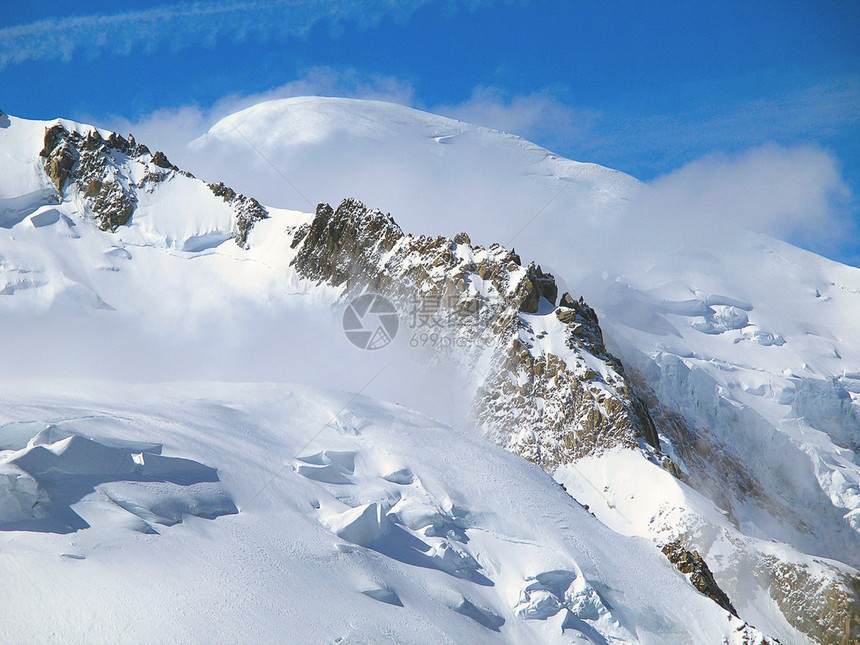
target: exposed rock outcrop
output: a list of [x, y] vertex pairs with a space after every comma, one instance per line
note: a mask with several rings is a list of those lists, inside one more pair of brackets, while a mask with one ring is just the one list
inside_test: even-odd
[[[115, 133], [105, 137], [96, 128], [83, 132], [67, 129], [63, 124], [59, 123], [46, 129], [43, 148], [40, 154], [46, 175], [56, 190], [59, 199], [76, 200], [84, 213], [92, 217], [102, 230], [114, 232], [129, 223], [138, 205], [138, 196], [141, 191], [151, 192], [162, 182], [170, 181], [174, 176], [194, 177], [172, 164], [163, 152], [157, 151], [153, 154], [146, 146], [136, 142], [133, 137], [125, 138]], [[239, 246], [246, 247], [248, 234], [255, 223], [268, 217], [267, 211], [254, 199], [237, 193], [222, 183], [208, 185], [211, 191], [230, 205], [235, 214], [235, 241]]]
[[348, 296], [365, 290], [379, 292], [395, 303], [403, 318], [411, 316], [413, 332], [437, 338], [433, 347], [470, 369], [480, 363], [490, 366], [482, 373], [473, 373], [475, 390], [473, 411], [475, 420], [495, 442], [548, 469], [601, 449], [619, 446], [637, 448], [642, 440], [657, 447], [657, 433], [646, 409], [628, 387], [621, 362], [606, 351], [596, 313], [583, 302], [565, 294], [559, 307], [555, 306], [558, 291], [554, 278], [533, 263], [523, 267], [518, 255], [496, 244], [487, 247], [473, 246], [468, 236], [461, 233], [453, 239], [406, 235], [388, 214], [369, 209], [356, 200], [347, 199], [335, 209], [320, 203], [312, 221], [296, 230], [292, 245], [297, 250], [293, 265], [302, 277], [342, 287]]
[[338, 286], [344, 285], [349, 292], [364, 288], [379, 289], [385, 278], [380, 265], [384, 258], [405, 235], [393, 219], [377, 210], [369, 210], [356, 200], [343, 200], [335, 212], [329, 204], [322, 203], [317, 206], [315, 216], [310, 223], [298, 229], [291, 245], [298, 250], [293, 264], [304, 277]]
[[737, 617], [737, 613], [728, 596], [724, 593], [715, 580], [710, 568], [697, 551], [691, 551], [684, 548], [679, 539], [661, 547], [662, 551], [676, 568], [684, 574], [689, 576], [690, 581], [696, 589], [713, 600], [722, 607]]
[[246, 248], [248, 235], [256, 222], [269, 217], [265, 208], [255, 199], [236, 192], [219, 181], [218, 183], [209, 184], [210, 189], [215, 195], [220, 197], [233, 208], [236, 214], [236, 233], [234, 239], [240, 247]]
[[768, 588], [770, 596], [778, 605], [789, 623], [798, 630], [809, 635], [823, 645], [857, 643], [860, 636], [860, 580], [841, 573], [837, 578], [816, 576], [807, 567], [781, 561], [774, 557], [765, 557], [759, 567], [758, 575], [769, 580]]
[[[155, 163], [147, 147], [136, 143], [133, 137], [125, 138], [112, 132], [106, 139], [95, 128], [86, 134], [68, 130], [61, 123], [46, 129], [43, 149], [40, 154], [44, 161], [45, 172], [57, 191], [60, 198], [67, 194], [81, 199], [86, 209], [102, 230], [114, 231], [129, 222], [137, 204], [136, 188], [142, 188], [145, 183], [158, 183], [179, 169], [171, 165], [163, 154], [159, 153], [163, 165]], [[143, 160], [150, 168], [144, 178], [136, 183], [120, 168], [121, 160], [116, 159], [118, 154]]]

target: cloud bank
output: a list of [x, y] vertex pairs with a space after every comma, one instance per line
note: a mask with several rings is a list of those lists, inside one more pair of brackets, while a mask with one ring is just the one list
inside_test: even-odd
[[[703, 157], [646, 183], [621, 211], [580, 234], [580, 238], [600, 240], [600, 244], [584, 246], [578, 269], [585, 272], [589, 265], [612, 266], [612, 271], [631, 275], [696, 250], [705, 250], [720, 258], [724, 252], [736, 256], [741, 241], [750, 239], [747, 231], [758, 232], [827, 256], [838, 256], [846, 240], [855, 239], [858, 232], [855, 199], [843, 177], [839, 162], [831, 152], [815, 146], [784, 146], [770, 143], [733, 154], [714, 154]], [[604, 258], [606, 248], [612, 249], [612, 260]]]
[[674, 216], [671, 225], [680, 227], [691, 224], [711, 236], [714, 225], [739, 227], [766, 233], [782, 239], [812, 242], [820, 244], [832, 243], [846, 234], [849, 223], [844, 216], [850, 205], [851, 193], [842, 176], [838, 161], [833, 154], [821, 148], [809, 146], [790, 147], [768, 144], [734, 155], [711, 155], [686, 165], [678, 170], [651, 182], [652, 194], [647, 200], [650, 208]]

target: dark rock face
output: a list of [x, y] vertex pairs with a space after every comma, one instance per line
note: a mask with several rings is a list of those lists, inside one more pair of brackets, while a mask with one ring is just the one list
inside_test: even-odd
[[[601, 449], [619, 446], [638, 448], [640, 439], [659, 447], [656, 430], [645, 408], [628, 387], [620, 361], [606, 351], [596, 314], [583, 300], [576, 301], [566, 294], [555, 315], [568, 326], [564, 342], [571, 351], [567, 359], [538, 350], [526, 317], [555, 306], [558, 291], [555, 279], [533, 263], [523, 268], [519, 256], [495, 243], [487, 248], [472, 245], [468, 235], [461, 233], [455, 239], [406, 235], [390, 216], [347, 198], [335, 209], [320, 203], [312, 221], [296, 230], [292, 244], [297, 253], [292, 266], [305, 278], [345, 288], [346, 296], [367, 289], [383, 294], [404, 312], [419, 294], [423, 300], [437, 303], [433, 316], [444, 321], [444, 329], [425, 330], [450, 335], [452, 342], [447, 356], [472, 371], [482, 357], [490, 367], [485, 374], [475, 375], [474, 419], [496, 443], [548, 469]], [[572, 357], [590, 354], [607, 367], [601, 375], [586, 368], [587, 361]]]
[[593, 309], [580, 297], [578, 301], [573, 299], [569, 293], [564, 293], [558, 307], [555, 312], [557, 318], [568, 326], [572, 337], [576, 337], [579, 342], [588, 346], [591, 352], [600, 355], [605, 354], [606, 350], [598, 318]]
[[297, 230], [292, 244], [293, 248], [298, 247], [298, 254], [293, 264], [305, 277], [330, 283], [335, 286], [345, 285], [349, 288], [360, 286], [378, 288], [381, 269], [379, 263], [384, 253], [391, 251], [404, 234], [391, 217], [378, 210], [369, 210], [358, 200], [346, 199], [334, 210], [327, 204], [318, 204], [313, 221]]
[[40, 153], [41, 157], [45, 158], [45, 170], [55, 186], [58, 192], [62, 193], [66, 182], [79, 158], [78, 151], [68, 142], [69, 134], [60, 124], [46, 130], [43, 149]]
[[789, 623], [797, 629], [823, 644], [854, 644], [860, 636], [860, 579], [841, 573], [836, 577], [822, 579], [812, 574], [806, 566], [779, 560], [772, 556], [764, 559], [759, 568], [758, 574], [769, 581], [768, 590], [771, 597], [778, 604]]
[[238, 193], [220, 182], [213, 184], [209, 184], [209, 188], [215, 195], [220, 197], [231, 206], [236, 213], [236, 223], [237, 231], [234, 239], [240, 247], [247, 248], [247, 239], [250, 232], [256, 222], [269, 217], [268, 212], [259, 203], [256, 199]]
[[555, 302], [558, 294], [558, 288], [552, 275], [543, 273], [540, 267], [532, 263], [528, 266], [526, 277], [523, 285], [526, 296], [520, 306], [520, 310], [526, 313], [537, 313], [539, 309], [539, 303], [541, 298], [546, 299], [551, 305], [555, 306]]
[[[68, 189], [75, 189], [102, 230], [114, 232], [130, 220], [137, 204], [136, 185], [116, 171], [115, 153], [137, 158], [150, 153], [147, 148], [136, 143], [132, 137], [126, 139], [113, 132], [106, 140], [95, 129], [85, 136], [77, 132], [67, 130], [64, 126], [57, 124], [46, 130], [43, 149], [40, 154], [44, 161], [45, 171], [61, 198]], [[149, 173], [144, 181], [159, 182], [165, 178], [165, 173]], [[162, 154], [168, 168], [175, 170]]]
[[696, 589], [713, 600], [722, 607], [737, 617], [737, 612], [727, 596], [717, 584], [708, 566], [697, 551], [690, 551], [684, 548], [679, 539], [664, 546], [662, 551], [676, 568], [683, 573], [690, 575], [690, 581]]
[[[555, 312], [556, 317], [568, 327], [567, 346], [573, 349], [581, 348], [600, 358], [610, 367], [622, 374], [625, 380], [625, 392], [628, 396], [630, 410], [637, 421], [635, 437], [644, 439], [650, 446], [659, 449], [660, 445], [657, 428], [649, 412], [648, 408], [631, 386], [620, 360], [607, 351], [597, 314], [581, 297], [576, 301], [569, 293], [564, 293]], [[614, 404], [609, 403], [609, 410], [614, 409]]]
[[160, 151], [156, 151], [152, 158], [153, 164], [161, 168], [168, 169], [176, 169], [176, 167], [172, 165], [164, 154], [164, 153]]
[[683, 479], [681, 470], [673, 460], [669, 456], [664, 456], [661, 461], [661, 465], [665, 470], [671, 474], [677, 479]]

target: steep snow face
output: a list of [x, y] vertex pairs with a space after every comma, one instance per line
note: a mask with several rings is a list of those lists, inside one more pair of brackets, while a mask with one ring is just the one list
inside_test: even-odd
[[[215, 384], [139, 386], [41, 381], [0, 385], [0, 563], [4, 578], [4, 638], [11, 642], [88, 642], [97, 624], [100, 639], [119, 640], [399, 643], [479, 642], [484, 643], [760, 643], [763, 637], [698, 592], [648, 542], [615, 534], [582, 508], [540, 469], [490, 444], [455, 431], [404, 408], [349, 395], [294, 386]], [[71, 535], [52, 525], [35, 532], [10, 526], [9, 498], [25, 499], [39, 515], [62, 471], [81, 484], [69, 510], [86, 526]], [[242, 512], [231, 512], [223, 500], [234, 500]]]

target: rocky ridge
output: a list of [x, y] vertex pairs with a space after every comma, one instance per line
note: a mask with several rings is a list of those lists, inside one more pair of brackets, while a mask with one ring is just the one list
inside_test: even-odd
[[256, 199], [238, 193], [221, 182], [209, 184], [210, 189], [214, 195], [222, 198], [227, 204], [231, 206], [236, 214], [236, 233], [234, 239], [240, 247], [247, 248], [247, 236], [257, 221], [268, 218], [268, 213], [259, 203]]
[[405, 235], [391, 217], [349, 198], [336, 208], [321, 203], [312, 221], [296, 230], [292, 244], [296, 252], [292, 265], [302, 277], [344, 288], [348, 296], [367, 290], [382, 294], [394, 303], [403, 318], [412, 319], [416, 334], [436, 335], [430, 346], [467, 366], [482, 365], [482, 371], [473, 371], [475, 394], [473, 412], [476, 422], [497, 443], [547, 469], [591, 453], [616, 446], [658, 448], [657, 434], [646, 408], [630, 388], [621, 363], [606, 350], [596, 314], [585, 302], [564, 294], [556, 306], [558, 289], [552, 276], [533, 263], [524, 267], [518, 255], [497, 244], [486, 247], [473, 245], [465, 233], [452, 238]]
[[[68, 129], [60, 122], [46, 129], [43, 148], [40, 155], [45, 173], [56, 191], [58, 202], [68, 198], [78, 204], [79, 210], [93, 219], [101, 230], [114, 232], [130, 222], [137, 206], [140, 191], [152, 192], [160, 184], [171, 181], [176, 175], [194, 179], [193, 175], [174, 166], [161, 151], [152, 152], [144, 145], [136, 142], [133, 136], [125, 138], [115, 133], [103, 136], [98, 129], [92, 128], [84, 133]], [[254, 199], [237, 193], [222, 183], [208, 185], [211, 192], [225, 201], [235, 212], [235, 242], [242, 247], [246, 244], [247, 234], [254, 222], [268, 217], [266, 210]]]

